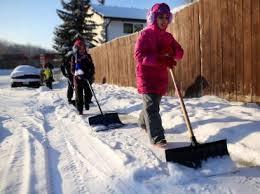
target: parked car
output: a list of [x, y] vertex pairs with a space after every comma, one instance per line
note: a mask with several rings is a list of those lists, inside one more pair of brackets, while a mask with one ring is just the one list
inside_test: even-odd
[[11, 87], [19, 87], [26, 86], [36, 88], [40, 87], [42, 82], [41, 80], [40, 69], [34, 67], [29, 65], [19, 65], [12, 71], [10, 75], [11, 83]]

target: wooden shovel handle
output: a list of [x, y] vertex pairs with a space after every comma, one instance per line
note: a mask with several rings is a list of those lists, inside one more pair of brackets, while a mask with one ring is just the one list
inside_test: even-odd
[[172, 80], [174, 84], [175, 89], [179, 98], [179, 99], [181, 106], [181, 107], [185, 121], [187, 127], [189, 132], [190, 136], [191, 139], [195, 139], [195, 138], [191, 125], [187, 112], [186, 108], [184, 104], [183, 97], [182, 99], [181, 93], [177, 85], [174, 72], [172, 68], [170, 68], [170, 72]]

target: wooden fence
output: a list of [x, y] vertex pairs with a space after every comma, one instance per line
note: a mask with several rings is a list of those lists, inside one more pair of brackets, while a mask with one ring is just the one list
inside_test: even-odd
[[[185, 54], [183, 60], [179, 62], [176, 71], [177, 78], [180, 82], [182, 90], [186, 97], [191, 97], [205, 95], [215, 95], [229, 100], [251, 102], [260, 102], [260, 78], [258, 74], [260, 73], [260, 9], [259, 0], [200, 0], [200, 1], [178, 12], [175, 16], [174, 23], [170, 25], [168, 29], [181, 44], [185, 50]], [[123, 37], [104, 44], [91, 50], [91, 54], [96, 66], [96, 81], [100, 83], [107, 83], [125, 86], [135, 86], [135, 62], [133, 56], [134, 45], [138, 34], [134, 34], [129, 36]], [[173, 94], [173, 88], [171, 85], [169, 89], [169, 94]]]

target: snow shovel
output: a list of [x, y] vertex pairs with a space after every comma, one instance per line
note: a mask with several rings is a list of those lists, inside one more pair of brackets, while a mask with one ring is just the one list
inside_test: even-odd
[[101, 114], [93, 116], [88, 118], [90, 127], [91, 126], [94, 126], [103, 125], [109, 128], [118, 128], [124, 125], [120, 120], [118, 114], [116, 113], [106, 113], [104, 114], [97, 99], [93, 89], [91, 85], [87, 79], [84, 79], [85, 83], [86, 81], [91, 91], [92, 95], [93, 95], [98, 106], [99, 110]]
[[179, 98], [180, 103], [185, 121], [187, 127], [189, 132], [191, 142], [190, 146], [172, 149], [169, 149], [165, 150], [166, 160], [166, 161], [178, 163], [182, 165], [184, 165], [188, 167], [197, 168], [201, 167], [201, 165], [202, 161], [212, 157], [220, 157], [225, 155], [229, 155], [227, 148], [227, 143], [226, 139], [208, 143], [198, 143], [194, 135], [188, 115], [185, 107], [184, 102], [179, 89], [176, 83], [175, 75], [174, 74], [173, 69], [170, 69], [171, 78], [172, 78], [174, 85], [176, 91]]

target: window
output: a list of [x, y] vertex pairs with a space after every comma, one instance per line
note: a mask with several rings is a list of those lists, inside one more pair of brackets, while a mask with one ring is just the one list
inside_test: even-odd
[[124, 25], [123, 28], [123, 32], [128, 34], [142, 30], [144, 26], [142, 25], [144, 24], [138, 23], [140, 24], [136, 23], [138, 24], [127, 23], [122, 24]]
[[139, 31], [143, 29], [143, 24], [134, 24], [134, 27], [133, 32], [135, 32]]
[[133, 33], [133, 24], [129, 23], [124, 23], [123, 30], [124, 33]]

